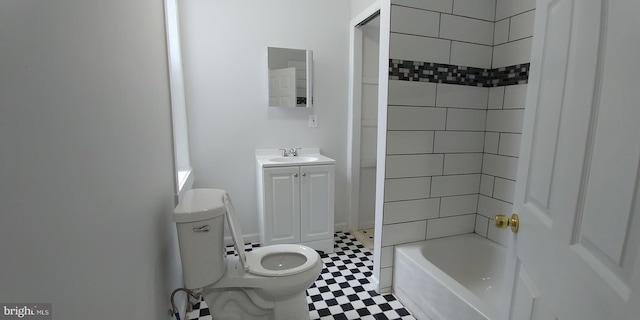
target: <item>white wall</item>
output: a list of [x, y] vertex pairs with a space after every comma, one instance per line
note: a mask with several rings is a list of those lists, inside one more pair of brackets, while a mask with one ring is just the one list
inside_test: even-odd
[[353, 18], [359, 14], [364, 10], [373, 4], [381, 0], [351, 0], [351, 13], [350, 17]]
[[[336, 160], [336, 224], [345, 224], [347, 207], [346, 190], [346, 131], [347, 125], [348, 29], [350, 2], [341, 0], [321, 1], [278, 0], [228, 1], [187, 0], [180, 3], [186, 90], [189, 119], [191, 158], [195, 173], [197, 187], [212, 187], [226, 189], [232, 197], [245, 235], [258, 233], [255, 161], [254, 152], [256, 148], [319, 147], [322, 153]], [[268, 108], [267, 83], [267, 46], [314, 50], [314, 109]], [[318, 113], [318, 128], [308, 128], [308, 115]]]
[[9, 0], [0, 2], [0, 91], [0, 213], [0, 303], [53, 303], [53, 319], [168, 319], [167, 304], [169, 293], [182, 282], [174, 226], [170, 219], [173, 203], [173, 175], [167, 65], [162, 1]]

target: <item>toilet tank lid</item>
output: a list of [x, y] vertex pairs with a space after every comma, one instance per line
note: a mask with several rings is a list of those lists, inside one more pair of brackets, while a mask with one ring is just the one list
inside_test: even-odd
[[188, 191], [187, 191], [174, 210], [172, 217], [174, 222], [179, 223], [183, 223], [206, 220], [218, 217], [224, 215], [226, 210], [222, 197], [226, 192], [225, 190], [215, 189], [193, 189]]

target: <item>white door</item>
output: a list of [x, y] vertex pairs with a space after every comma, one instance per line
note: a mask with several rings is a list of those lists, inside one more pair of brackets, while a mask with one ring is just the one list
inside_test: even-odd
[[279, 69], [269, 70], [269, 106], [288, 106], [295, 107], [297, 102], [296, 91], [296, 73], [295, 68], [285, 68]]
[[288, 243], [300, 243], [300, 203], [299, 174], [299, 167], [277, 167], [264, 169], [264, 201], [265, 205], [264, 224], [265, 241], [264, 245]]
[[320, 166], [304, 166], [300, 167], [301, 183], [300, 181], [301, 229], [301, 242], [307, 242], [329, 239], [333, 240], [334, 234], [334, 165], [322, 165]]
[[514, 251], [510, 262], [514, 273], [506, 277], [514, 282], [510, 309], [509, 298], [505, 298], [505, 319], [574, 319], [578, 320], [640, 319], [640, 198], [638, 193], [640, 154], [640, 70], [638, 60], [640, 56], [640, 0], [538, 0], [537, 5], [530, 79], [514, 209], [520, 216], [520, 231], [511, 238]]

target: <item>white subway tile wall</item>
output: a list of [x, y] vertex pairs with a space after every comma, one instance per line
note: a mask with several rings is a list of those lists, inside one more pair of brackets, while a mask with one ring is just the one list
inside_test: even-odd
[[482, 174], [481, 178], [480, 187], [479, 193], [482, 195], [487, 195], [485, 196], [492, 197], [493, 193], [495, 177], [490, 175]]
[[440, 216], [445, 217], [466, 214], [474, 214], [477, 212], [478, 196], [477, 194], [473, 194], [469, 195], [441, 197], [440, 212]]
[[439, 12], [452, 13], [453, 7], [453, 0], [430, 0], [426, 1], [422, 0], [394, 0], [391, 2], [395, 5], [399, 5], [428, 10]]
[[440, 18], [440, 13], [432, 11], [422, 10], [416, 10], [411, 8], [396, 6], [391, 13], [391, 28], [394, 32], [421, 36], [433, 37], [437, 38], [439, 34]]
[[520, 64], [529, 62], [532, 42], [532, 37], [498, 45], [493, 48], [493, 68], [497, 68]]
[[522, 124], [524, 113], [524, 109], [509, 109], [507, 110], [488, 110], [487, 113], [486, 131], [497, 132], [506, 132], [517, 133], [521, 132]]
[[441, 175], [443, 171], [443, 166], [444, 154], [416, 154], [412, 155], [388, 155], [386, 161], [386, 179], [422, 176], [428, 176]]
[[389, 131], [387, 134], [387, 155], [400, 154], [410, 154], [431, 153], [433, 149], [434, 131]]
[[436, 105], [443, 107], [471, 108], [478, 109], [486, 109], [489, 88], [447, 84], [437, 83], [437, 90]]
[[462, 131], [436, 131], [434, 139], [434, 152], [441, 153], [450, 153], [473, 152], [483, 152], [484, 132]]
[[429, 199], [424, 199], [404, 201], [390, 202], [385, 203], [384, 208], [385, 213], [383, 221], [384, 224], [398, 223], [437, 218], [439, 216], [440, 198], [431, 198]]
[[438, 238], [458, 234], [462, 234], [474, 232], [475, 224], [475, 214], [468, 215], [464, 215], [447, 217], [428, 220], [426, 238], [429, 239]]
[[509, 35], [510, 19], [506, 19], [495, 22], [494, 27], [494, 32], [493, 45], [497, 45], [505, 43], [509, 41]]
[[480, 215], [476, 215], [475, 229], [475, 233], [476, 233], [484, 237], [487, 237], [487, 234], [489, 225], [489, 221], [490, 220], [485, 217]]
[[[486, 125], [485, 146], [477, 212], [475, 232], [499, 243], [506, 244], [507, 238], [507, 233], [493, 227], [493, 217], [497, 214], [511, 215], [516, 180], [516, 176], [525, 103], [527, 88], [527, 84], [490, 88]], [[532, 10], [525, 14], [533, 14]]]
[[480, 68], [489, 69], [491, 68], [492, 53], [493, 51], [492, 47], [488, 46], [469, 43], [453, 41], [451, 45], [451, 52], [450, 63], [453, 65], [472, 66]]
[[431, 196], [434, 197], [461, 195], [475, 194], [479, 192], [480, 174], [470, 174], [468, 175], [454, 175], [436, 176], [432, 177], [432, 181]]
[[500, 133], [500, 138], [498, 150], [496, 153], [507, 156], [518, 157], [519, 153], [520, 145], [521, 134], [504, 133]]
[[431, 177], [415, 177], [417, 178], [387, 179], [385, 182], [385, 202], [429, 198], [431, 183]]
[[515, 186], [515, 181], [496, 177], [494, 185], [494, 192], [493, 197], [500, 200], [511, 203], [513, 202]]
[[485, 20], [492, 22], [496, 19], [495, 18], [496, 0], [455, 0], [453, 3], [453, 14], [463, 16], [475, 18]]
[[394, 106], [389, 106], [388, 111], [388, 130], [444, 130], [446, 123], [446, 109], [442, 108], [428, 107], [416, 107]]
[[505, 232], [505, 230], [504, 229], [500, 229], [493, 226], [494, 223], [493, 220], [489, 220], [487, 231], [487, 235], [486, 237], [496, 242], [505, 246], [508, 246], [508, 241], [510, 236], [510, 232]]
[[464, 42], [486, 45], [492, 45], [493, 39], [493, 22], [446, 14], [441, 14], [440, 27], [439, 37]]
[[486, 116], [487, 112], [484, 110], [475, 110], [463, 109], [449, 108], [447, 112], [446, 126], [446, 130], [476, 131], [484, 131], [485, 127], [486, 120]]
[[486, 153], [498, 153], [499, 144], [499, 140], [500, 134], [497, 132], [485, 132], [484, 151]]
[[504, 178], [507, 179], [515, 180], [517, 173], [518, 158], [516, 157], [505, 156], [489, 154], [485, 153], [483, 161], [482, 173]]
[[535, 9], [536, 0], [497, 0], [496, 9], [496, 13], [495, 20], [497, 21], [517, 15], [521, 13]]
[[392, 33], [390, 36], [390, 57], [397, 59], [417, 61], [424, 61], [447, 64], [450, 62], [450, 53], [451, 41], [444, 39], [425, 37], [416, 36], [398, 33]]
[[382, 247], [386, 246], [412, 242], [424, 240], [425, 239], [427, 220], [420, 220], [420, 221], [392, 224], [384, 224], [382, 230]]
[[511, 17], [510, 26], [509, 37], [509, 41], [515, 41], [520, 39], [532, 37], [533, 35], [533, 30], [535, 11], [531, 10]]
[[535, 0], [497, 0], [494, 30], [492, 67], [497, 68], [530, 62], [530, 56], [533, 32], [533, 27], [535, 11]]
[[493, 198], [482, 195], [479, 195], [478, 208], [478, 214], [487, 217], [485, 218], [493, 219], [496, 214], [501, 214], [510, 215], [510, 211], [512, 206], [510, 203]]
[[[390, 46], [390, 59], [400, 62], [394, 65], [390, 62], [390, 72], [387, 119], [386, 171], [382, 231], [375, 236], [381, 236], [380, 289], [390, 288], [393, 263], [393, 245], [472, 232], [505, 244], [507, 233], [492, 226], [494, 214], [509, 214], [512, 205], [527, 84], [510, 85], [518, 82], [491, 82], [492, 71], [501, 71], [503, 77], [508, 77], [500, 68], [529, 63], [535, 0], [392, 0]], [[515, 76], [524, 71], [515, 67]], [[424, 80], [422, 74], [431, 77]]]
[[389, 80], [388, 105], [415, 106], [435, 106], [436, 90], [437, 84], [433, 83], [401, 81], [395, 80]]
[[[395, 59], [462, 65], [471, 67], [486, 68], [491, 68], [491, 55], [493, 46], [494, 22], [490, 21], [457, 15], [446, 14], [451, 12], [452, 7], [446, 4], [447, 10], [437, 9], [441, 4], [425, 5], [435, 1], [394, 1], [391, 12], [390, 58]], [[472, 11], [477, 5], [467, 0], [468, 11]], [[464, 11], [465, 4], [461, 2], [457, 7], [457, 12]], [[470, 49], [473, 54], [468, 55]]]
[[483, 153], [462, 153], [460, 154], [445, 154], [444, 163], [443, 175], [464, 174], [481, 173], [482, 167]]
[[394, 251], [392, 246], [386, 246], [388, 247], [383, 247], [381, 250], [381, 255], [380, 262], [381, 268], [391, 267], [393, 264], [394, 255]]
[[505, 92], [504, 93], [504, 98], [503, 109], [523, 109], [525, 106], [527, 87], [526, 83], [525, 85], [515, 85], [503, 87]]

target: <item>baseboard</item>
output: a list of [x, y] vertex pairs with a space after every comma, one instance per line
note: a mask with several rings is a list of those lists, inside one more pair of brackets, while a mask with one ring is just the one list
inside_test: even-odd
[[348, 227], [346, 223], [339, 223], [334, 225], [334, 231], [339, 232], [345, 232], [349, 231]]

